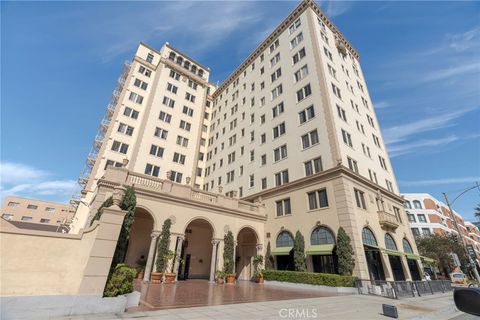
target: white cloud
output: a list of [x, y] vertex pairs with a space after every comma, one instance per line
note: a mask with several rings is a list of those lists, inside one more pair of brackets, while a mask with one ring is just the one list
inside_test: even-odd
[[331, 18], [339, 16], [350, 10], [353, 6], [354, 5], [354, 1], [318, 1], [321, 8], [326, 14], [328, 16]]
[[418, 149], [424, 149], [429, 147], [444, 146], [453, 142], [459, 140], [459, 137], [453, 135], [445, 137], [436, 139], [427, 139], [417, 140], [413, 142], [406, 143], [400, 144], [394, 144], [388, 147], [389, 154], [390, 158], [398, 157], [399, 156], [409, 154], [414, 152], [418, 153]]
[[444, 80], [452, 78], [459, 76], [465, 76], [470, 74], [474, 74], [478, 75], [480, 72], [480, 62], [473, 62], [463, 61], [461, 65], [457, 65], [442, 69], [434, 70], [417, 79], [422, 82], [427, 82]]
[[454, 184], [475, 183], [480, 183], [480, 177], [459, 177], [455, 178], [451, 178], [433, 179], [427, 180], [405, 181], [399, 181], [400, 185], [405, 186], [426, 186], [444, 184]]
[[463, 52], [470, 49], [474, 47], [480, 47], [480, 26], [467, 31], [463, 33], [449, 34], [446, 35], [446, 39], [449, 47], [457, 51]]
[[390, 102], [386, 101], [378, 101], [380, 102], [376, 102], [373, 104], [375, 109], [382, 109], [392, 107], [392, 104]]
[[50, 174], [42, 170], [28, 166], [23, 164], [8, 162], [0, 162], [0, 184], [16, 184], [31, 181], [36, 181], [44, 178]]

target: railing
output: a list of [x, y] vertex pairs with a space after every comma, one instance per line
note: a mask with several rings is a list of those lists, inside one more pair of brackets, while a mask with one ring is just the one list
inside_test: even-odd
[[371, 280], [365, 280], [357, 279], [356, 284], [359, 294], [365, 294], [382, 296], [387, 298], [396, 299], [407, 297], [412, 297], [446, 292], [452, 290], [450, 281], [443, 280], [421, 281], [393, 281]]
[[139, 186], [158, 191], [162, 189], [163, 183], [162, 181], [155, 180], [151, 179], [141, 176], [133, 174], [129, 174], [129, 182], [133, 184], [134, 185]]
[[204, 202], [215, 203], [218, 201], [218, 197], [214, 195], [209, 194], [198, 191], [192, 191], [191, 194], [191, 198], [195, 200], [199, 200]]
[[390, 214], [382, 210], [383, 211], [378, 211], [379, 222], [380, 224], [384, 224], [388, 226], [396, 228], [399, 226], [399, 222], [397, 220], [396, 216], [392, 214]]

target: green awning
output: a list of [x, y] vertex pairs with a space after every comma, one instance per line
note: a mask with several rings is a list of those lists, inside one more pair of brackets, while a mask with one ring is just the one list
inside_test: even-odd
[[321, 245], [313, 245], [308, 248], [307, 247], [306, 254], [309, 255], [331, 255], [333, 251], [334, 245], [335, 244], [325, 244]]
[[434, 259], [422, 256], [422, 258], [421, 256], [422, 260], [428, 263], [434, 263], [435, 261]]
[[366, 244], [362, 244], [365, 245], [363, 246], [368, 248], [366, 249], [373, 250], [371, 249], [378, 251], [380, 248], [378, 246]]
[[402, 256], [405, 254], [401, 252], [396, 250], [386, 249], [382, 249], [382, 251], [388, 255], [398, 256]]
[[417, 260], [420, 259], [420, 256], [410, 253], [406, 253], [405, 255], [407, 259]]
[[272, 250], [271, 254], [274, 255], [278, 256], [289, 255], [291, 250], [294, 248], [292, 247], [280, 247]]

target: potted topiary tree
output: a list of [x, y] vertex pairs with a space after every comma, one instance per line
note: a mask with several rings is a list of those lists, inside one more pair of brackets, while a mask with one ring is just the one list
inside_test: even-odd
[[223, 269], [226, 274], [226, 283], [229, 284], [233, 284], [235, 283], [234, 262], [235, 264], [234, 255], [234, 240], [233, 235], [231, 231], [228, 231], [226, 235], [224, 237], [224, 251], [223, 255], [224, 263]]
[[263, 262], [264, 260], [262, 255], [256, 255], [253, 260], [254, 268], [255, 271], [254, 272], [255, 282], [258, 283], [264, 283], [264, 279], [262, 271]]
[[219, 270], [215, 272], [216, 279], [216, 283], [219, 284], [224, 284], [225, 280], [226, 274], [223, 270]]
[[157, 249], [156, 271], [151, 273], [151, 282], [155, 284], [161, 283], [163, 276], [163, 271], [166, 270], [165, 254], [167, 253], [169, 247], [170, 235], [171, 219], [166, 219], [163, 224], [161, 233], [161, 237], [158, 244]]
[[164, 267], [163, 271], [164, 279], [164, 284], [171, 284], [175, 282], [176, 274], [173, 272], [167, 272], [167, 268], [168, 270], [169, 266], [171, 271], [173, 268], [175, 254], [173, 251], [169, 250], [165, 253], [164, 258]]

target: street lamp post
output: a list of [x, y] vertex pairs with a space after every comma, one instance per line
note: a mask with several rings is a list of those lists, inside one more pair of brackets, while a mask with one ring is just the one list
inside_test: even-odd
[[448, 198], [446, 193], [443, 193], [446, 202], [450, 212], [451, 217], [454, 223], [454, 225], [461, 240], [461, 242], [466, 252], [469, 259], [470, 264], [473, 265], [473, 272], [478, 283], [479, 281], [480, 284], [480, 276], [477, 269], [476, 264], [473, 260], [469, 253], [467, 248], [467, 244], [465, 240], [462, 232], [461, 232], [459, 227], [454, 213], [452, 207], [453, 203], [464, 194], [469, 191], [480, 187], [478, 183], [476, 183], [476, 185], [465, 190], [455, 197], [452, 202], [449, 202]]

